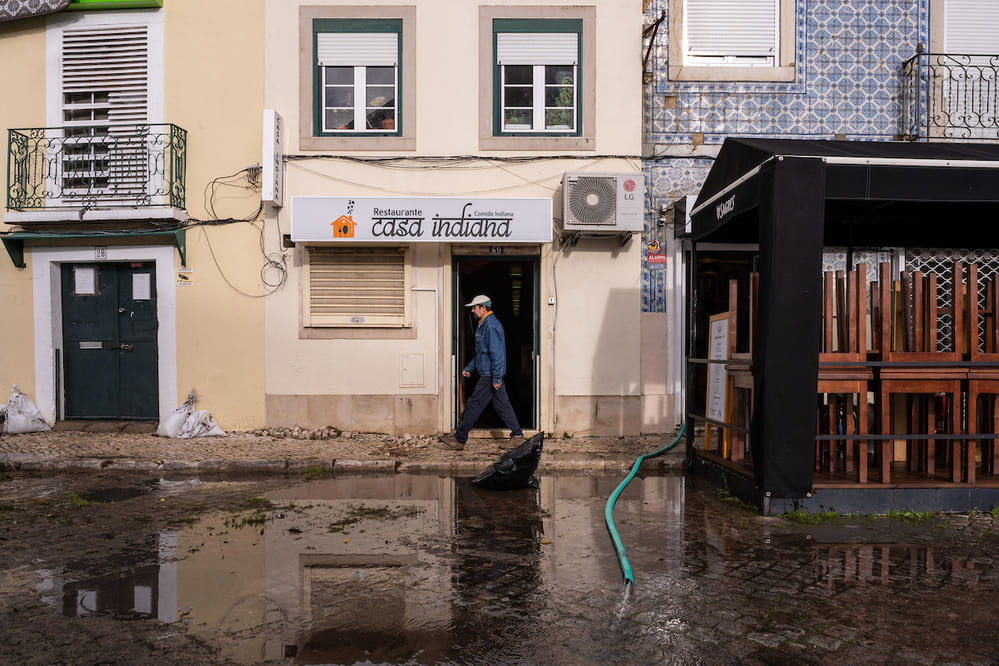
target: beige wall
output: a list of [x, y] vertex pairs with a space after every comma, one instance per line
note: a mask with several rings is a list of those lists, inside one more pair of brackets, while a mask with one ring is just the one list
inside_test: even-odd
[[[8, 129], [43, 126], [45, 115], [45, 87], [39, 83], [45, 81], [45, 19], [33, 19], [0, 23], [0, 62], [5, 63], [0, 69], [0, 90], [4, 91], [4, 103], [0, 103], [0, 126], [4, 157], [0, 161], [0, 181], [3, 185], [3, 195], [0, 199], [0, 220], [6, 206]], [[14, 268], [6, 252], [0, 252], [0, 320], [3, 324], [0, 334], [0, 401], [6, 402], [11, 384], [19, 384], [23, 392], [33, 398], [35, 393], [34, 342], [30, 253], [26, 253], [27, 269]], [[0, 231], [10, 230], [9, 225], [0, 224]]]
[[[263, 0], [214, 0], [208, 3], [192, 0], [172, 0], [165, 4], [166, 120], [188, 130], [187, 208], [191, 218], [208, 218], [203, 201], [203, 190], [212, 180], [260, 163], [263, 97]], [[194, 386], [202, 399], [198, 407], [209, 410], [224, 429], [245, 429], [263, 425], [264, 364], [263, 307], [265, 288], [259, 272], [264, 261], [261, 251], [259, 223], [194, 228], [187, 234], [188, 265], [192, 268], [193, 285], [177, 289], [177, 372], [178, 403]], [[259, 204], [259, 193], [223, 188], [215, 209], [221, 217], [242, 217], [253, 213]], [[275, 235], [279, 232], [270, 225], [264, 231]]]

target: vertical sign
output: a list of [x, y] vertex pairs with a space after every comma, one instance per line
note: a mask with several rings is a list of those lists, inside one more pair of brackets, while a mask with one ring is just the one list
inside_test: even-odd
[[284, 175], [283, 168], [283, 119], [274, 109], [263, 109], [263, 145], [261, 186], [262, 190], [261, 197], [264, 202], [269, 202], [276, 206], [283, 206]]

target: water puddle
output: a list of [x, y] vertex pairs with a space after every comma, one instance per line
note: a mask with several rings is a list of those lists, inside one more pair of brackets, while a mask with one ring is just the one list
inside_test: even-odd
[[99, 488], [87, 490], [79, 493], [79, 497], [83, 500], [89, 502], [97, 502], [101, 503], [120, 502], [135, 498], [145, 494], [149, 492], [148, 488], [142, 487], [124, 487], [122, 488]]
[[[907, 543], [859, 542], [857, 524], [811, 530], [741, 513], [690, 478], [664, 475], [635, 480], [621, 496], [613, 513], [637, 580], [626, 588], [604, 522], [604, 503], [621, 478], [583, 475], [541, 477], [540, 489], [503, 492], [478, 490], [465, 478], [394, 474], [299, 483], [249, 499], [240, 512], [205, 514], [192, 524], [153, 535], [149, 551], [113, 574], [66, 579], [47, 571], [44, 586], [66, 616], [100, 613], [123, 619], [142, 617], [187, 625], [187, 631], [219, 649], [219, 657], [242, 663], [287, 659], [297, 663], [510, 664], [701, 663], [710, 649], [710, 661], [769, 660], [773, 653], [833, 657], [846, 644], [857, 644], [878, 634], [857, 619], [873, 614], [888, 621], [893, 607], [912, 609], [925, 596], [936, 604], [907, 619], [917, 649], [954, 653], [962, 629], [952, 613], [966, 603], [969, 589], [996, 594], [995, 562], [919, 541], [931, 528], [907, 535]], [[945, 620], [953, 630], [942, 637], [917, 637]]]

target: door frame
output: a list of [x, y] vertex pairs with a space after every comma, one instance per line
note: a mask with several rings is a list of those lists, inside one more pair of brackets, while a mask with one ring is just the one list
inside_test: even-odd
[[492, 253], [489, 248], [470, 247], [452, 248], [450, 259], [451, 328], [448, 336], [450, 349], [448, 365], [451, 371], [448, 405], [451, 415], [449, 428], [453, 431], [457, 426], [464, 411], [458, 404], [458, 376], [461, 368], [457, 358], [459, 328], [462, 324], [466, 310], [463, 303], [459, 302], [458, 284], [459, 280], [458, 263], [464, 259], [483, 260], [492, 260], [498, 263], [509, 263], [528, 258], [532, 263], [534, 287], [531, 294], [534, 325], [532, 334], [535, 353], [533, 373], [532, 400], [533, 411], [532, 418], [534, 426], [524, 430], [541, 430], [543, 408], [541, 402], [542, 373], [543, 369], [542, 359], [544, 355], [542, 329], [542, 302], [543, 256], [540, 250], [505, 247], [503, 253]]
[[176, 308], [176, 287], [174, 279], [176, 272], [175, 247], [166, 245], [110, 245], [105, 248], [106, 256], [96, 261], [96, 246], [59, 247], [55, 246], [32, 247], [31, 252], [35, 356], [35, 402], [43, 419], [50, 424], [63, 418], [63, 413], [57, 414], [57, 404], [64, 404], [65, 383], [61, 368], [56, 365], [56, 353], [62, 356], [62, 326], [61, 263], [89, 263], [154, 262], [156, 269], [157, 311], [158, 325], [158, 385], [160, 418], [176, 409], [177, 395]]

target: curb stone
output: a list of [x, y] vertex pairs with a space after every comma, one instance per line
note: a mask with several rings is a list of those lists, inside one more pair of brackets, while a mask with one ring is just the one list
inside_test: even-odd
[[202, 460], [197, 462], [197, 468], [200, 473], [217, 473], [222, 464], [226, 462], [224, 459], [211, 459], [209, 460]]
[[396, 472], [400, 461], [392, 460], [338, 460], [333, 462], [332, 470], [335, 475], [338, 471], [369, 472]]
[[227, 460], [222, 462], [217, 468], [220, 473], [260, 473], [264, 472], [275, 473], [283, 473], [286, 469], [286, 464], [284, 460], [248, 459], [244, 460]]
[[199, 463], [194, 461], [166, 461], [160, 466], [160, 470], [172, 472], [189, 472], [196, 473], [199, 468]]
[[285, 472], [289, 474], [301, 474], [309, 470], [316, 470], [321, 469], [326, 476], [330, 475], [336, 461], [327, 461], [316, 459], [292, 459], [286, 461]]
[[[127, 472], [163, 472], [198, 475], [237, 474], [285, 474], [298, 475], [309, 469], [320, 468], [328, 475], [338, 472], [363, 473], [434, 473], [461, 476], [475, 476], [497, 460], [493, 457], [484, 457], [479, 460], [442, 460], [411, 461], [395, 459], [341, 459], [329, 461], [314, 458], [300, 459], [239, 459], [171, 460], [86, 458], [59, 458], [45, 459], [5, 456], [0, 462], [0, 471], [15, 471], [33, 473], [83, 473], [107, 470]], [[628, 473], [635, 461], [615, 458], [583, 458], [543, 459], [538, 466], [538, 473], [546, 474], [556, 472], [585, 473], [619, 472]], [[682, 464], [659, 461], [658, 465], [643, 463], [640, 469], [648, 474], [682, 469]]]

